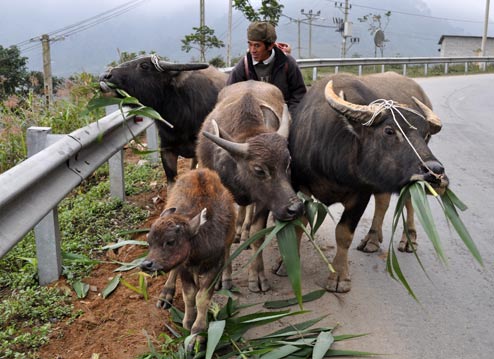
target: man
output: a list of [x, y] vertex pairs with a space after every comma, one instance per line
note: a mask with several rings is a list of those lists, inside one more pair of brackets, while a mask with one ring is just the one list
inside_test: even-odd
[[306, 92], [306, 87], [300, 70], [294, 58], [289, 55], [284, 53], [276, 44], [277, 37], [274, 26], [268, 22], [252, 22], [247, 29], [248, 47], [248, 51], [245, 57], [237, 63], [230, 74], [227, 85], [242, 81], [251, 80], [249, 79], [268, 82], [278, 87], [282, 92], [291, 114]]

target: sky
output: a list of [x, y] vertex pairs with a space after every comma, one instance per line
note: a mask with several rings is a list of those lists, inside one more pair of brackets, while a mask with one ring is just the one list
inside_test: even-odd
[[[198, 26], [199, 18], [199, 0], [141, 0], [133, 9], [118, 16], [112, 16], [109, 20], [88, 28], [78, 28], [76, 32], [56, 42], [52, 42], [52, 66], [54, 74], [68, 75], [67, 71], [94, 71], [94, 65], [89, 65], [91, 59], [100, 57], [101, 67], [115, 59], [117, 51], [159, 50], [158, 53], [167, 52], [173, 60], [181, 61], [192, 56], [181, 51], [180, 37], [192, 32], [192, 26]], [[0, 12], [3, 16], [0, 25], [0, 45], [6, 47], [17, 45], [22, 51], [22, 55], [29, 57], [29, 69], [41, 70], [41, 47], [39, 36], [45, 33], [52, 33], [61, 30], [54, 35], [66, 35], [64, 28], [128, 3], [131, 0], [0, 0]], [[486, 7], [486, 0], [421, 0], [415, 2], [410, 0], [350, 0], [354, 12], [362, 11], [375, 12], [384, 9], [396, 11], [394, 19], [395, 23], [399, 20], [398, 12], [404, 3], [413, 3], [415, 7], [422, 10], [421, 16], [430, 16], [431, 23], [448, 23], [460, 34], [481, 36]], [[330, 25], [331, 17], [343, 15], [334, 7], [334, 0], [280, 0], [285, 5], [284, 14], [294, 18], [301, 18], [300, 8], [319, 10], [325, 17], [319, 21]], [[206, 24], [214, 28], [218, 37], [226, 43], [227, 37], [227, 22], [228, 0], [205, 0], [206, 14]], [[245, 46], [244, 33], [248, 23], [240, 12], [233, 10], [233, 29], [236, 34], [233, 39], [233, 56], [243, 53]], [[334, 56], [339, 46], [336, 42], [325, 50], [319, 50], [323, 57]], [[490, 10], [489, 36], [494, 36], [494, 2]], [[294, 40], [295, 25], [285, 18], [283, 24]], [[403, 10], [402, 16], [412, 20], [417, 9]], [[420, 33], [417, 28], [417, 38], [436, 38], [437, 34]], [[250, 0], [254, 7], [258, 7], [261, 0]], [[357, 34], [364, 37], [365, 29], [357, 30]], [[87, 58], [87, 69], [79, 62]], [[68, 62], [73, 62], [73, 70], [68, 70]], [[356, 19], [352, 19], [356, 28]]]

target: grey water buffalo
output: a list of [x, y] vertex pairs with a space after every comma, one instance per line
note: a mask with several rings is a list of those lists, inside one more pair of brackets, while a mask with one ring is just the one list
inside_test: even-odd
[[227, 75], [212, 67], [208, 67], [208, 64], [176, 64], [161, 60], [154, 55], [138, 58], [124, 63], [107, 71], [100, 76], [100, 89], [106, 93], [114, 93], [115, 87], [123, 90], [140, 101], [143, 105], [153, 108], [167, 121], [172, 124], [173, 128], [160, 121], [156, 122], [159, 131], [161, 158], [169, 186], [172, 185], [177, 174], [177, 157], [194, 158], [198, 131], [207, 115], [213, 108], [216, 102], [218, 93], [226, 84]]
[[[218, 96], [218, 103], [206, 119], [201, 130], [204, 135], [199, 137], [197, 148], [197, 157], [200, 165], [217, 171], [226, 187], [231, 191], [237, 203], [242, 206], [255, 204], [255, 211], [251, 231], [255, 233], [266, 226], [268, 215], [271, 210], [275, 219], [283, 221], [291, 220], [301, 215], [303, 211], [303, 205], [290, 184], [290, 156], [287, 139], [289, 132], [290, 115], [283, 99], [281, 91], [271, 84], [250, 80], [225, 87]], [[270, 288], [265, 274], [262, 253], [254, 260], [249, 269], [249, 290], [254, 291], [266, 291]], [[263, 244], [261, 240], [252, 245], [254, 252]]]
[[[413, 106], [391, 101], [396, 97], [406, 103], [411, 103], [398, 98], [401, 89], [393, 88], [392, 93], [377, 91], [377, 86], [386, 87], [385, 80], [374, 86], [367, 83], [371, 80], [347, 74], [338, 74], [316, 82], [299, 105], [290, 130], [289, 146], [292, 157], [292, 175], [294, 187], [312, 195], [327, 205], [339, 202], [343, 204], [344, 210], [335, 231], [337, 250], [332, 264], [336, 272], [329, 275], [326, 290], [346, 293], [352, 288], [348, 264], [348, 250], [353, 239], [354, 231], [373, 193], [395, 193], [411, 181], [424, 180], [440, 188], [446, 187], [448, 182], [444, 167], [434, 156], [427, 145], [424, 134], [434, 132], [441, 123], [431, 109], [416, 98], [412, 98]], [[340, 91], [344, 93], [346, 100], [337, 95]]]
[[[182, 293], [185, 305], [184, 328], [189, 329], [192, 335], [207, 331], [207, 312], [214, 288], [214, 282], [229, 257], [230, 247], [233, 241], [235, 226], [235, 207], [232, 195], [222, 184], [217, 174], [209, 169], [198, 169], [190, 171], [179, 177], [168, 195], [166, 208], [161, 215], [152, 225], [148, 235], [149, 253], [141, 265], [142, 269], [149, 272], [164, 271], [172, 271], [180, 276], [182, 283]], [[231, 289], [231, 262], [223, 272], [222, 287]], [[169, 292], [166, 286], [157, 304], [160, 308], [164, 305]], [[202, 343], [204, 338], [198, 336], [197, 340]], [[172, 284], [174, 291], [175, 279]]]

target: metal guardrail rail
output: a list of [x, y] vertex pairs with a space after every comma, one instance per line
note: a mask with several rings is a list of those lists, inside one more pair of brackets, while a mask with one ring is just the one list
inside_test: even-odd
[[[55, 142], [43, 149], [35, 149], [33, 155], [18, 165], [0, 175], [0, 257], [2, 257], [34, 227], [42, 220], [50, 222], [56, 221], [56, 213], [51, 212], [64, 197], [100, 166], [121, 150], [125, 144], [154, 123], [152, 119], [131, 117], [124, 118], [119, 110], [89, 125], [66, 135], [56, 135]], [[57, 279], [60, 273], [60, 245], [51, 238], [36, 237], [36, 242], [40, 283], [45, 284]], [[127, 115], [128, 109], [123, 109]]]

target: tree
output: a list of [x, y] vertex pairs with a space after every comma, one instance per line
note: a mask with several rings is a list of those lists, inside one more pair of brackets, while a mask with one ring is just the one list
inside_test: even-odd
[[213, 58], [208, 61], [210, 65], [211, 65], [217, 68], [222, 68], [226, 67], [226, 64], [222, 56], [220, 55], [217, 56]]
[[14, 94], [18, 89], [25, 85], [27, 74], [27, 67], [26, 69], [27, 57], [20, 56], [20, 51], [15, 45], [8, 48], [5, 48], [0, 45], [0, 99], [3, 99], [10, 95]]
[[[214, 34], [214, 30], [206, 26], [201, 26], [199, 27], [192, 27], [195, 32], [185, 36], [182, 40], [182, 50], [188, 53], [193, 49], [195, 49], [201, 52], [201, 44], [204, 49], [219, 48], [224, 47], [223, 41], [219, 40]], [[203, 62], [205, 59], [202, 59]]]
[[[378, 46], [381, 52], [381, 56], [383, 56], [384, 42], [389, 41], [384, 38], [384, 31], [387, 27], [390, 21], [391, 11], [388, 11], [383, 15], [370, 13], [358, 19], [360, 22], [368, 24], [368, 30], [371, 36], [376, 36], [379, 30], [382, 36], [382, 40], [379, 45], [379, 47], [376, 43], [376, 51]], [[385, 22], [383, 25], [383, 20]], [[384, 15], [384, 19], [383, 18]]]
[[277, 26], [277, 25], [282, 14], [282, 10], [285, 5], [280, 4], [277, 0], [262, 0], [261, 7], [256, 11], [251, 4], [249, 0], [233, 0], [233, 4], [234, 8], [242, 12], [247, 19], [252, 22], [255, 21], [269, 21], [273, 26]]

